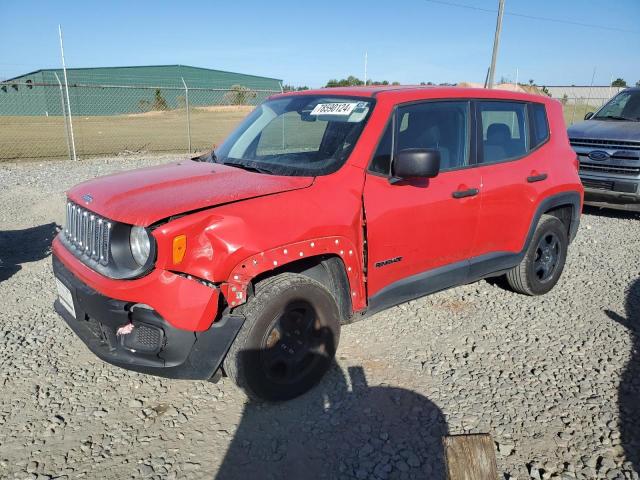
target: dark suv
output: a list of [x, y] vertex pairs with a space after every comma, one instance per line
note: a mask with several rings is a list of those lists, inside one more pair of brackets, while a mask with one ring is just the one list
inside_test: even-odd
[[589, 112], [585, 117], [585, 121], [571, 126], [568, 130], [571, 144], [578, 155], [580, 164], [580, 177], [585, 188], [585, 200], [589, 202], [603, 202], [613, 204], [640, 204], [640, 88], [629, 88], [619, 93], [595, 113]]

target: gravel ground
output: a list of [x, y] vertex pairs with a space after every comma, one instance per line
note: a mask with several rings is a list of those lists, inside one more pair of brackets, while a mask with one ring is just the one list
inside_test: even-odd
[[38, 163], [0, 164], [0, 254], [3, 261], [0, 277], [0, 478], [398, 478], [443, 479], [442, 434], [490, 432], [496, 442], [499, 471], [504, 479], [638, 479], [640, 442], [639, 330], [633, 325], [640, 315], [639, 267], [640, 219], [636, 214], [590, 210], [585, 214], [561, 281], [549, 295], [536, 298], [517, 296], [486, 280], [414, 301], [343, 328], [336, 366], [317, 388], [301, 398], [279, 405], [252, 404], [227, 378], [217, 384], [160, 379], [121, 370], [98, 361], [52, 311], [55, 294], [48, 245], [63, 216], [64, 190], [82, 180], [114, 171], [165, 162], [168, 157]]

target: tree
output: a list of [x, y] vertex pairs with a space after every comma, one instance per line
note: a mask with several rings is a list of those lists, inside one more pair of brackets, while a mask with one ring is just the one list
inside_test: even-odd
[[282, 90], [285, 92], [298, 91], [309, 90], [309, 86], [298, 86], [298, 87], [291, 85], [287, 84], [283, 84], [285, 85], [282, 85]]
[[635, 85], [636, 87], [640, 87], [640, 80], [638, 80]]
[[358, 78], [350, 74], [345, 80], [344, 78], [339, 80], [332, 79], [327, 82], [326, 87], [340, 87], [355, 86], [359, 86], [364, 85], [364, 82]]
[[225, 95], [225, 99], [232, 105], [247, 105], [250, 99], [256, 98], [256, 93], [247, 87], [240, 85], [233, 85], [230, 89]]
[[381, 81], [375, 80], [367, 80], [367, 85], [389, 85], [389, 81], [385, 80]]
[[364, 81], [363, 81], [358, 78], [354, 76], [350, 75], [346, 80], [347, 80], [347, 86], [357, 86], [364, 85]]
[[[351, 75], [345, 78], [339, 80], [335, 79], [330, 79], [325, 86], [330, 88], [333, 87], [338, 87], [361, 86], [366, 84], [363, 81], [356, 77]], [[379, 81], [375, 80], [367, 80], [366, 85], [388, 85], [391, 83], [386, 80]], [[400, 85], [400, 82], [392, 82], [391, 85]]]
[[621, 78], [618, 78], [612, 82], [611, 86], [616, 87], [626, 87], [627, 85], [626, 81], [625, 80]]
[[154, 100], [152, 106], [151, 104], [151, 109], [154, 110], [162, 111], [167, 110], [169, 109], [166, 101], [162, 94], [161, 90], [160, 89], [156, 89], [154, 95]]
[[153, 101], [146, 98], [139, 100], [138, 105], [139, 109], [144, 112], [153, 111], [153, 110], [160, 111], [168, 110], [169, 108], [167, 103], [160, 89], [155, 89]]
[[533, 86], [535, 83], [534, 79], [529, 79], [529, 85]]

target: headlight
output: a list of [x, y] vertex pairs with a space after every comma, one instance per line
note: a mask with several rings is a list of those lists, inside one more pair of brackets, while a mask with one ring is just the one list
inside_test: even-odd
[[141, 266], [145, 265], [149, 257], [151, 244], [148, 232], [145, 228], [138, 226], [132, 226], [130, 234], [130, 246], [132, 254], [136, 262]]

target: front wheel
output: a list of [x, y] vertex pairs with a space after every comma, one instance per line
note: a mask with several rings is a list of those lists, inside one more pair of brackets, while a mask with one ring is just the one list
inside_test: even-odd
[[556, 285], [563, 270], [566, 258], [568, 245], [568, 236], [565, 225], [556, 217], [549, 215], [542, 215], [530, 244], [520, 264], [515, 267], [506, 274], [507, 282], [513, 291], [528, 295], [539, 295], [547, 293]]
[[224, 361], [224, 372], [251, 397], [272, 401], [287, 400], [303, 394], [317, 384], [331, 365], [339, 341], [340, 327], [338, 306], [332, 294], [320, 283], [306, 276], [290, 273], [284, 273], [256, 283], [254, 296], [236, 310], [247, 318]]

